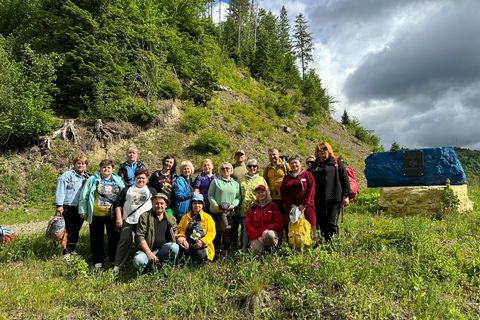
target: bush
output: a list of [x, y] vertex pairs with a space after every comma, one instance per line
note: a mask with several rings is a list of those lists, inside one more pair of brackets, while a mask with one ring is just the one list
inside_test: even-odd
[[216, 155], [220, 154], [230, 147], [230, 143], [228, 137], [212, 129], [210, 129], [201, 133], [197, 139], [195, 144], [192, 148], [198, 152], [206, 154], [216, 154]]
[[0, 83], [0, 140], [5, 147], [21, 146], [28, 145], [35, 139], [50, 132], [56, 122], [50, 110], [52, 96], [56, 89], [54, 84], [55, 78], [54, 74], [57, 61], [56, 55], [38, 55], [31, 50], [29, 46], [24, 46], [22, 50], [22, 62], [15, 62], [8, 52], [6, 41], [0, 37]]
[[197, 131], [206, 127], [210, 119], [209, 113], [207, 109], [202, 107], [195, 107], [192, 102], [186, 102], [185, 108], [182, 119], [181, 124], [182, 129], [188, 133], [196, 133]]

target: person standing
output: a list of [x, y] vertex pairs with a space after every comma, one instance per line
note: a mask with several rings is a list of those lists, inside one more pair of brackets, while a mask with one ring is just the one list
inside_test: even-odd
[[82, 190], [79, 201], [79, 215], [85, 220], [87, 220], [90, 226], [90, 243], [94, 267], [98, 269], [102, 268], [104, 261], [104, 233], [106, 228], [108, 243], [108, 256], [111, 262], [114, 261], [120, 234], [117, 229], [115, 219], [112, 219], [112, 205], [125, 185], [122, 179], [113, 172], [114, 164], [112, 160], [106, 159], [101, 161], [99, 165], [100, 169], [87, 180]]
[[213, 171], [213, 162], [209, 159], [204, 159], [201, 164], [202, 168], [202, 172], [196, 177], [193, 185], [195, 194], [202, 194], [204, 199], [204, 211], [210, 214], [210, 204], [208, 198], [208, 191], [211, 181], [217, 178], [216, 174]]
[[148, 181], [148, 185], [152, 187], [159, 193], [163, 193], [169, 197], [169, 204], [172, 199], [172, 192], [173, 186], [177, 178], [176, 171], [176, 162], [175, 158], [171, 155], [166, 155], [162, 160], [162, 169], [157, 171], [153, 172]]
[[127, 160], [120, 164], [117, 175], [122, 178], [126, 186], [133, 185], [135, 182], [135, 174], [136, 170], [140, 168], [145, 166], [142, 162], [138, 160], [138, 150], [135, 145], [131, 145], [128, 149], [127, 154]]
[[247, 168], [245, 162], [247, 157], [246, 156], [244, 150], [239, 149], [241, 150], [236, 151], [234, 156], [235, 160], [235, 162], [233, 165], [233, 171], [232, 175], [233, 179], [239, 183], [240, 184], [244, 176], [247, 172]]
[[314, 201], [315, 189], [315, 182], [311, 173], [302, 169], [300, 156], [296, 155], [289, 159], [289, 163], [291, 170], [283, 179], [281, 189], [281, 196], [287, 212], [290, 212], [293, 206], [297, 206], [300, 211], [303, 211], [306, 219], [310, 224], [314, 232], [314, 236], [316, 239], [316, 218]]
[[134, 235], [140, 215], [145, 212], [151, 210], [152, 206], [151, 201], [151, 197], [156, 194], [156, 190], [146, 185], [149, 174], [145, 167], [141, 167], [135, 171], [135, 184], [127, 187], [122, 190], [113, 205], [116, 216], [116, 225], [117, 229], [121, 230], [120, 237], [116, 253], [113, 270], [114, 274], [118, 274], [127, 261], [132, 245], [134, 239]]
[[135, 240], [139, 248], [133, 260], [134, 268], [140, 272], [144, 270], [149, 265], [168, 260], [172, 266], [176, 266], [176, 261], [179, 251], [179, 245], [175, 242], [177, 231], [177, 225], [174, 216], [166, 213], [165, 211], [169, 204], [169, 198], [164, 194], [158, 193], [152, 197], [152, 209], [142, 214], [139, 218], [135, 235]]
[[86, 171], [88, 163], [86, 156], [82, 155], [73, 158], [73, 168], [66, 171], [57, 179], [57, 183], [55, 196], [56, 214], [64, 217], [65, 221], [67, 236], [67, 246], [62, 253], [67, 259], [72, 251], [74, 253], [79, 237], [79, 233], [84, 221], [79, 215], [78, 212], [79, 200], [82, 187], [89, 177], [89, 175]]
[[180, 169], [181, 175], [177, 178], [173, 188], [173, 196], [174, 202], [172, 206], [174, 215], [178, 223], [182, 217], [186, 214], [190, 206], [190, 200], [193, 194], [192, 180], [192, 176], [194, 172], [193, 164], [189, 160], [183, 161], [180, 165]]
[[210, 203], [210, 209], [213, 217], [216, 223], [216, 227], [217, 235], [214, 242], [217, 249], [230, 249], [231, 245], [236, 243], [238, 236], [238, 229], [234, 230], [235, 209], [240, 203], [241, 197], [239, 184], [231, 176], [233, 170], [232, 165], [228, 162], [224, 162], [220, 165], [219, 172], [220, 176], [211, 182], [208, 192], [208, 196]]
[[281, 187], [283, 179], [290, 169], [289, 165], [281, 160], [279, 150], [276, 148], [270, 148], [268, 151], [269, 160], [269, 164], [264, 170], [263, 176], [267, 182], [269, 188], [272, 201], [276, 203], [280, 210], [286, 224], [285, 226], [285, 230], [287, 233], [288, 223], [288, 212], [286, 212], [284, 205], [281, 199]]
[[347, 206], [349, 203], [348, 195], [350, 191], [350, 186], [348, 177], [343, 162], [335, 157], [333, 150], [330, 144], [326, 142], [319, 142], [316, 146], [315, 154], [316, 160], [309, 170], [313, 175], [315, 182], [315, 195], [314, 200], [316, 215], [316, 222], [322, 235], [326, 241], [330, 242], [332, 236], [339, 233], [338, 226], [338, 216], [342, 206]]

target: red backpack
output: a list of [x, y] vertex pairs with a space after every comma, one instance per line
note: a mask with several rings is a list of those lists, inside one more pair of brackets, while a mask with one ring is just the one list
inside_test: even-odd
[[[350, 187], [349, 200], [352, 200], [359, 192], [359, 187], [357, 179], [356, 181], [356, 176], [355, 171], [353, 167], [345, 166], [345, 168], [349, 181]], [[335, 166], [338, 170], [338, 158], [334, 157], [335, 161]]]

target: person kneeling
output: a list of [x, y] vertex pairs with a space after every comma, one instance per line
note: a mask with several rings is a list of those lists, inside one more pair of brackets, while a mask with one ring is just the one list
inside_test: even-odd
[[194, 194], [191, 199], [191, 209], [187, 214], [183, 216], [179, 223], [178, 230], [177, 242], [184, 251], [186, 256], [190, 257], [195, 263], [202, 263], [208, 260], [212, 261], [215, 253], [213, 241], [216, 235], [215, 223], [212, 217], [203, 211], [204, 203], [204, 198], [202, 194]]
[[254, 189], [256, 199], [254, 204], [251, 205], [247, 210], [245, 224], [248, 235], [251, 241], [250, 246], [254, 254], [262, 254], [265, 250], [273, 248], [277, 246], [279, 242], [279, 238], [283, 233], [284, 221], [281, 213], [276, 203], [271, 200], [264, 185], [259, 185]]
[[140, 250], [136, 254], [133, 260], [133, 264], [136, 270], [142, 271], [147, 266], [160, 261], [164, 261], [168, 260], [172, 266], [175, 266], [179, 248], [178, 244], [174, 242], [176, 238], [177, 224], [174, 216], [166, 213], [165, 210], [169, 204], [169, 199], [165, 194], [159, 193], [152, 197], [152, 210], [146, 212], [141, 215], [138, 221], [135, 237], [136, 242]]

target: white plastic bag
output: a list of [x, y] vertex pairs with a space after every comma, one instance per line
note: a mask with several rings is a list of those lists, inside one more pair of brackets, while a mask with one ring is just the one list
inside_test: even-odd
[[292, 223], [296, 223], [300, 218], [302, 213], [300, 209], [297, 206], [293, 205], [292, 206], [289, 214], [289, 218]]

